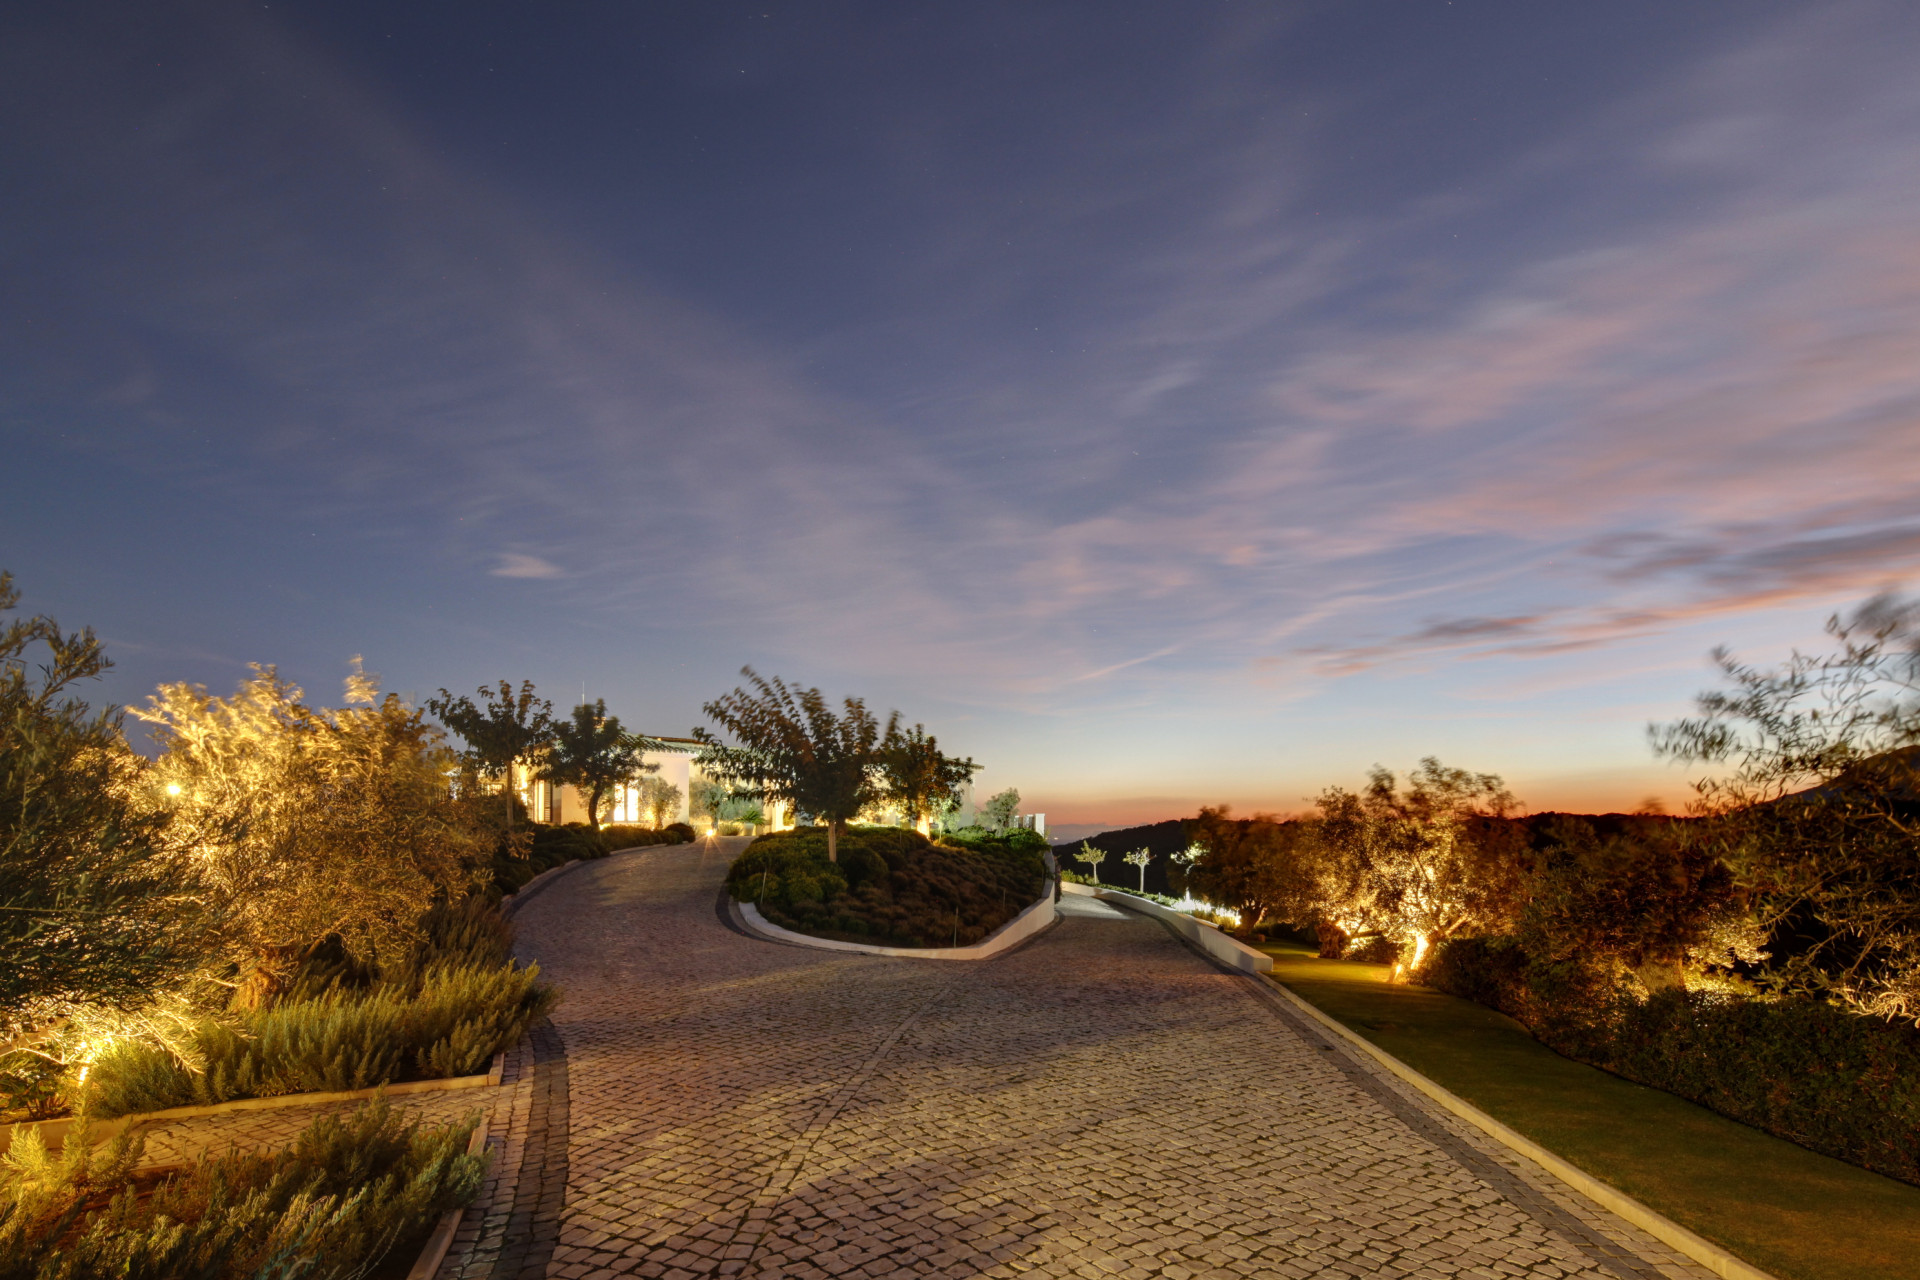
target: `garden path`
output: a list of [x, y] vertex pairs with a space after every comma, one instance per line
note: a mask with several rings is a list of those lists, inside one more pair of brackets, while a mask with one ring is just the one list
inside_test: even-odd
[[1706, 1280], [1708, 1275], [1490, 1143], [1300, 1021], [1256, 980], [1215, 970], [1156, 923], [1082, 898], [1049, 933], [988, 963], [878, 958], [779, 945], [741, 934], [717, 898], [734, 841], [626, 853], [575, 868], [522, 907], [519, 950], [565, 988], [565, 999], [530, 1065], [532, 1097], [497, 1188], [442, 1275], [583, 1278], [990, 1276], [1250, 1277], [1369, 1276]]

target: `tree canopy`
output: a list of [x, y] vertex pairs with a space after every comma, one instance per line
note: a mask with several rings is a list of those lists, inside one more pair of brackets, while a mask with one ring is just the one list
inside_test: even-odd
[[692, 732], [703, 748], [695, 761], [710, 778], [732, 787], [754, 791], [827, 823], [829, 860], [837, 860], [837, 838], [860, 810], [882, 795], [879, 723], [860, 698], [846, 697], [837, 713], [818, 688], [795, 689], [777, 677], [765, 680], [748, 666], [741, 673], [750, 688], [738, 688], [704, 705], [702, 710], [735, 740], [727, 745], [703, 725]]
[[658, 770], [658, 765], [644, 762], [645, 739], [626, 733], [618, 718], [608, 715], [603, 698], [574, 707], [570, 718], [555, 726], [546, 757], [540, 767], [541, 777], [571, 786], [588, 795], [589, 824], [598, 830], [603, 800], [611, 789]]
[[437, 729], [393, 694], [379, 699], [373, 678], [359, 674], [357, 658], [344, 709], [316, 709], [271, 667], [256, 667], [231, 698], [212, 698], [201, 685], [165, 684], [135, 716], [151, 724], [162, 753], [152, 768], [172, 814], [166, 837], [190, 860], [202, 889], [229, 921], [228, 943], [243, 972], [242, 1004], [269, 1002], [298, 958], [331, 936], [351, 955], [368, 960], [396, 953], [416, 941], [420, 916], [439, 896], [456, 896], [477, 883], [478, 863], [491, 850], [473, 800], [452, 794], [456, 760]]
[[951, 758], [940, 751], [935, 736], [926, 733], [922, 724], [915, 724], [911, 730], [901, 730], [897, 713], [890, 717], [879, 754], [883, 797], [901, 807], [911, 825], [927, 835], [932, 816], [958, 801], [963, 789], [980, 767], [969, 758]]
[[503, 781], [507, 805], [507, 825], [511, 831], [514, 800], [512, 770], [516, 763], [533, 763], [541, 757], [553, 739], [555, 729], [550, 701], [538, 698], [532, 681], [523, 681], [516, 693], [510, 682], [503, 678], [496, 687], [479, 687], [480, 705], [465, 695], [456, 697], [441, 687], [438, 696], [428, 700], [427, 708], [447, 729], [467, 743], [463, 757], [480, 777]]
[[[199, 960], [206, 921], [182, 860], [161, 840], [167, 813], [153, 802], [154, 781], [122, 737], [122, 713], [113, 707], [96, 712], [72, 690], [112, 666], [91, 628], [66, 634], [50, 616], [10, 620], [0, 632], [0, 956], [0, 1046], [12, 1046], [88, 1006], [125, 1009], [149, 1000]], [[0, 616], [13, 611], [21, 598], [9, 574], [0, 573]]]
[[1771, 959], [1763, 979], [1782, 989], [1832, 996], [1862, 1011], [1920, 1021], [1920, 773], [1920, 602], [1882, 594], [1850, 615], [1827, 620], [1834, 650], [1816, 655], [1797, 652], [1775, 669], [1740, 664], [1724, 647], [1713, 654], [1729, 686], [1699, 695], [1697, 716], [1650, 728], [1655, 751], [1669, 758], [1726, 767], [1695, 784], [1706, 830], [1770, 938]]

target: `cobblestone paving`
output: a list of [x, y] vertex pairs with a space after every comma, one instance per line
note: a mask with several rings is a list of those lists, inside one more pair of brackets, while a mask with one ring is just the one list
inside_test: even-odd
[[[854, 956], [772, 944], [734, 932], [715, 900], [731, 844], [642, 851], [575, 868], [521, 911], [521, 950], [567, 990], [555, 1026], [564, 1045], [569, 1108], [564, 1210], [546, 1274], [575, 1278], [986, 1276], [1227, 1277], [1375, 1276], [1703, 1280], [1707, 1277], [1324, 1038], [1249, 979], [1214, 970], [1156, 923], [1086, 901], [1036, 941], [993, 961], [967, 964]], [[493, 1274], [537, 1274], [538, 1249]], [[458, 1273], [490, 1274], [475, 1256]]]

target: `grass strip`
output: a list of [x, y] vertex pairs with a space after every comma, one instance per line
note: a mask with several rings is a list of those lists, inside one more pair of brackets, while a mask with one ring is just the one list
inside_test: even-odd
[[1320, 959], [1302, 947], [1282, 942], [1262, 948], [1274, 957], [1274, 979], [1424, 1075], [1580, 1168], [1782, 1280], [1920, 1280], [1920, 1189], [1812, 1152], [1676, 1097], [1562, 1057], [1535, 1040], [1516, 1021], [1482, 1006], [1424, 988], [1388, 983], [1388, 966]]

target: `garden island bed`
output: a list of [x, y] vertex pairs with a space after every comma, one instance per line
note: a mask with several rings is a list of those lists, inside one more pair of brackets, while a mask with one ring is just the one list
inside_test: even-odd
[[974, 830], [951, 833], [937, 843], [907, 828], [852, 827], [838, 840], [838, 862], [828, 861], [826, 829], [805, 827], [760, 837], [738, 856], [728, 872], [727, 887], [735, 901], [753, 903], [766, 921], [795, 932], [840, 941], [915, 948], [968, 946], [984, 940], [1038, 900], [1048, 885], [1044, 839], [1021, 829], [998, 836]]

